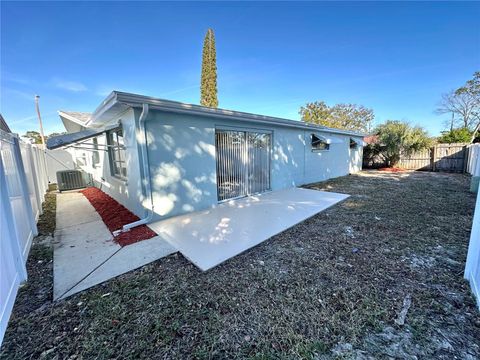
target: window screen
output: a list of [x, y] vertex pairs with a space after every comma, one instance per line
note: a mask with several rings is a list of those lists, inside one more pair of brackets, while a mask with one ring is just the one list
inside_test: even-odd
[[98, 148], [98, 140], [97, 138], [93, 138], [93, 144], [92, 161], [92, 165], [93, 167], [97, 167], [99, 165], [100, 161], [100, 154]]
[[329, 150], [329, 145], [325, 139], [314, 134], [311, 134], [311, 141], [312, 151], [327, 150]]
[[112, 130], [108, 133], [108, 148], [111, 165], [111, 171], [112, 175], [120, 178], [125, 179], [127, 175], [125, 156], [125, 147], [124, 142], [123, 131], [121, 127], [116, 129]]

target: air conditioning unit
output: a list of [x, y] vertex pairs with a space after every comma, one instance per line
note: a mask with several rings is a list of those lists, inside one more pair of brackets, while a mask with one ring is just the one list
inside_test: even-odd
[[56, 173], [58, 190], [61, 192], [62, 191], [84, 188], [88, 185], [91, 184], [92, 180], [91, 175], [82, 171], [78, 170], [65, 170], [63, 171], [59, 171]]

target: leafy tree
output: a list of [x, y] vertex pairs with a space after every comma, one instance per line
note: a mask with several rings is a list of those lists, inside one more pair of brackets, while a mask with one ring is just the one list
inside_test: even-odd
[[383, 124], [378, 125], [375, 130], [377, 141], [373, 146], [375, 147], [374, 152], [383, 157], [388, 167], [392, 167], [398, 164], [402, 155], [408, 156], [415, 152], [429, 148], [432, 142], [425, 130], [422, 128], [417, 126], [413, 127], [405, 122], [393, 120], [389, 120]]
[[[23, 137], [28, 139], [32, 144], [41, 144], [42, 142], [40, 133], [36, 131], [27, 131], [23, 136]], [[55, 136], [66, 134], [66, 132], [61, 132], [59, 133], [55, 132], [45, 136], [45, 141], [49, 138]]]
[[32, 144], [42, 144], [42, 141], [40, 133], [36, 131], [28, 131], [22, 136], [28, 139]]
[[367, 132], [370, 132], [374, 116], [373, 110], [360, 105], [352, 104], [337, 104], [331, 107], [330, 107], [323, 101], [315, 101], [317, 102], [308, 103], [300, 109], [299, 113], [304, 121], [328, 127], [342, 129]]
[[472, 108], [470, 114], [471, 118], [473, 119], [474, 125], [471, 138], [472, 142], [480, 128], [480, 70], [474, 73], [473, 78], [467, 81], [465, 85], [456, 90], [455, 93], [458, 96], [464, 97], [469, 99], [472, 104]]
[[467, 129], [462, 127], [462, 128], [451, 129], [450, 131], [443, 131], [441, 136], [438, 138], [438, 142], [441, 143], [470, 143], [471, 141], [472, 135], [471, 131]]
[[218, 107], [217, 88], [217, 77], [216, 54], [214, 33], [212, 29], [208, 29], [207, 33], [205, 37], [203, 46], [201, 80], [201, 97], [200, 101], [201, 105], [216, 108]]

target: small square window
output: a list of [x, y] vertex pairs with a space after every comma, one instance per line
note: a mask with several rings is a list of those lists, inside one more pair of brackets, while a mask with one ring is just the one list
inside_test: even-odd
[[76, 150], [76, 166], [79, 168], [87, 165], [87, 159], [86, 154], [85, 152]]
[[356, 149], [358, 146], [358, 144], [354, 139], [350, 138], [350, 149]]
[[311, 143], [312, 151], [318, 151], [325, 150], [329, 150], [329, 145], [326, 139], [323, 138], [314, 134], [311, 134]]

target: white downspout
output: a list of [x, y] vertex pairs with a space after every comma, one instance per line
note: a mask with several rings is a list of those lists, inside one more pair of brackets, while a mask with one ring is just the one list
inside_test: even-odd
[[148, 104], [144, 103], [142, 108], [142, 112], [136, 125], [136, 134], [142, 134], [141, 140], [143, 140], [140, 147], [141, 157], [143, 172], [143, 179], [145, 182], [145, 199], [150, 199], [150, 208], [147, 209], [147, 216], [144, 218], [134, 222], [125, 225], [120, 229], [113, 232], [113, 235], [116, 236], [121, 233], [141, 225], [147, 224], [152, 221], [154, 210], [154, 206], [151, 188], [151, 182], [148, 152], [147, 136], [145, 122], [149, 112], [149, 108]]

